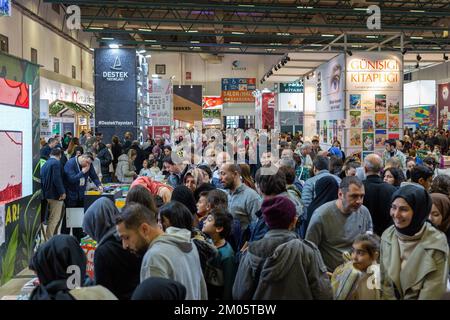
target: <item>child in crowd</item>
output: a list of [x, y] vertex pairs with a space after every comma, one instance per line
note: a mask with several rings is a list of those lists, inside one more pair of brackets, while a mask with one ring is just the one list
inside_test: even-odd
[[139, 176], [151, 177], [152, 176], [151, 171], [149, 167], [149, 162], [146, 158], [144, 161], [143, 159], [143, 167], [140, 171]]
[[207, 284], [208, 296], [210, 300], [232, 300], [232, 290], [236, 274], [235, 255], [231, 245], [224, 239], [230, 235], [233, 218], [227, 211], [222, 208], [217, 209], [213, 209], [207, 217], [202, 230], [203, 232], [211, 237], [219, 253], [217, 257], [207, 262], [207, 266], [205, 272], [205, 280]]
[[204, 191], [200, 193], [198, 202], [197, 203], [197, 211], [198, 227], [201, 231], [203, 229], [204, 223], [207, 218], [209, 213], [211, 210], [211, 208], [208, 202], [208, 191]]
[[149, 166], [151, 166], [150, 170], [152, 178], [153, 177], [154, 177], [162, 175], [162, 173], [158, 165], [158, 163], [155, 159], [149, 161]]
[[353, 243], [352, 253], [344, 255], [344, 259], [349, 260], [335, 269], [331, 279], [335, 300], [379, 300], [380, 296], [379, 271], [380, 239], [377, 235], [365, 233], [357, 237]]

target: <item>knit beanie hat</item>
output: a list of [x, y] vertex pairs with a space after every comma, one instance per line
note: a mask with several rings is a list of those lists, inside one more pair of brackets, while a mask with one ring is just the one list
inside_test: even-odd
[[261, 211], [263, 215], [265, 221], [269, 228], [270, 229], [287, 229], [292, 222], [296, 214], [296, 208], [293, 202], [286, 197], [282, 196], [277, 196], [272, 198], [264, 200], [261, 207]]

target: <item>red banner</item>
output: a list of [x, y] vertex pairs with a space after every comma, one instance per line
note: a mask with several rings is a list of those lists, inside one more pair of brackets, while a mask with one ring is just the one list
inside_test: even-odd
[[4, 78], [0, 78], [0, 104], [8, 105], [28, 109], [29, 107], [29, 87], [27, 84], [19, 82], [13, 80], [9, 80]]
[[151, 136], [156, 140], [161, 139], [159, 138], [163, 137], [167, 139], [170, 139], [170, 126], [153, 126], [147, 128], [149, 136]]
[[275, 94], [273, 93], [263, 93], [262, 96], [262, 128], [265, 129], [269, 130], [274, 129], [275, 121], [274, 113], [275, 109]]

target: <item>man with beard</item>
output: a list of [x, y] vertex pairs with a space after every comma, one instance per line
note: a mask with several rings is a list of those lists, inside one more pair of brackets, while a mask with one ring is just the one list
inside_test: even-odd
[[196, 247], [191, 240], [191, 232], [186, 229], [169, 227], [166, 234], [159, 226], [157, 220], [157, 213], [140, 204], [131, 202], [125, 206], [117, 219], [117, 230], [122, 240], [123, 247], [139, 255], [144, 255], [142, 264], [140, 277], [141, 283], [146, 279], [152, 277], [157, 277], [169, 279], [176, 281], [184, 285], [187, 289], [186, 300], [207, 300], [207, 290], [200, 263], [199, 254]]
[[372, 230], [372, 220], [369, 212], [367, 208], [363, 206], [363, 201], [365, 193], [364, 186], [362, 182], [356, 177], [350, 176], [344, 178], [341, 183], [338, 193], [338, 199], [324, 204], [315, 210], [312, 217], [306, 233], [306, 239], [316, 244], [320, 251], [329, 272], [333, 272], [338, 266], [344, 263], [343, 253], [351, 251], [353, 242], [357, 236]]
[[257, 219], [256, 213], [261, 207], [262, 200], [256, 191], [243, 184], [241, 180], [240, 168], [239, 165], [231, 164], [223, 164], [220, 170], [220, 180], [224, 187], [224, 188], [228, 190], [229, 208], [230, 213], [232, 214], [234, 219], [238, 219], [241, 227], [241, 234], [251, 222], [255, 222]]

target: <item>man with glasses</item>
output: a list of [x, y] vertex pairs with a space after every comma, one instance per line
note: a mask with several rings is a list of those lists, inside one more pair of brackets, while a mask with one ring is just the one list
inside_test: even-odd
[[363, 204], [365, 192], [363, 183], [356, 177], [351, 176], [343, 178], [338, 193], [338, 199], [327, 203], [316, 209], [314, 212], [306, 233], [306, 239], [316, 244], [318, 247], [329, 272], [333, 272], [336, 268], [344, 262], [342, 254], [351, 250], [353, 242], [357, 236], [372, 230], [372, 220], [369, 211]]

